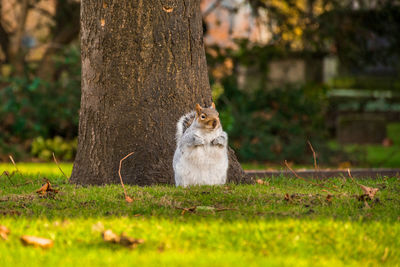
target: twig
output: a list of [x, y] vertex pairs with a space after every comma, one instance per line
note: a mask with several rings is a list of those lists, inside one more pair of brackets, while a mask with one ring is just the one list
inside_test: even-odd
[[240, 209], [234, 208], [218, 208], [214, 210], [216, 211], [214, 212], [219, 212], [229, 210], [233, 210], [237, 211]]
[[316, 153], [315, 150], [314, 150], [312, 145], [310, 141], [308, 140], [307, 142], [313, 154], [314, 164], [314, 168], [318, 171], [319, 169], [317, 163], [316, 157]]
[[68, 178], [63, 171], [60, 166], [55, 156], [54, 152], [52, 153], [54, 161], [65, 178], [68, 180]]
[[122, 178], [121, 173], [122, 161], [124, 161], [127, 157], [131, 156], [134, 152], [132, 152], [130, 153], [120, 160], [118, 173], [120, 178], [120, 181], [124, 191], [125, 199], [126, 201], [130, 203], [130, 202], [134, 202], [133, 201], [127, 194]]
[[329, 188], [324, 186], [320, 184], [314, 183], [298, 175], [288, 164], [286, 160], [284, 162], [287, 168], [298, 178], [306, 182], [316, 186], [320, 186], [319, 187], [331, 190], [338, 192], [340, 192], [333, 188]]
[[350, 168], [347, 169], [348, 175], [353, 182], [358, 185], [358, 184], [354, 179], [351, 174]]
[[29, 183], [33, 185], [33, 181], [32, 180], [28, 180], [30, 181], [27, 181], [23, 183], [14, 185], [13, 187], [18, 187], [24, 185], [29, 184]]
[[[313, 154], [314, 166], [314, 168], [317, 173], [318, 176], [320, 174], [320, 170], [317, 164], [317, 158], [316, 153], [310, 141], [308, 139], [307, 142]], [[322, 186], [323, 185], [326, 184], [326, 183], [328, 179], [324, 179], [321, 177], [322, 180], [327, 180], [325, 181], [321, 181]]]
[[4, 174], [5, 175], [13, 186], [14, 186], [14, 184], [11, 179], [11, 178], [16, 172], [17, 171], [13, 171], [10, 175], [7, 171], [3, 171], [3, 172], [0, 176], [1, 178]]
[[8, 172], [3, 172], [8, 178], [11, 184], [14, 186], [14, 184], [11, 179], [12, 176], [16, 173], [20, 173], [20, 172], [12, 156], [10, 154], [9, 157], [16, 170], [17, 171], [13, 171], [10, 176]]
[[19, 170], [12, 156], [10, 154], [9, 157], [15, 168], [18, 173], [19, 171]]

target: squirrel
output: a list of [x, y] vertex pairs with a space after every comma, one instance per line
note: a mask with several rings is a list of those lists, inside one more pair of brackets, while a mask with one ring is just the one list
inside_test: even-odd
[[223, 131], [219, 118], [219, 114], [213, 102], [209, 108], [203, 108], [197, 103], [195, 110], [181, 117], [178, 122], [176, 136], [177, 146], [174, 154], [173, 165], [176, 186], [181, 186], [186, 187], [192, 185], [217, 185], [226, 183], [228, 166], [228, 156], [227, 147], [228, 137], [227, 133]]

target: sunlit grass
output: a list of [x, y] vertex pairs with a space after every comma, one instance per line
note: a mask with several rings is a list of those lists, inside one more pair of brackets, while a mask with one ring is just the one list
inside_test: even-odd
[[[398, 178], [383, 177], [375, 180], [362, 180], [364, 185], [380, 188], [375, 201], [368, 201], [368, 206], [362, 201], [358, 201], [355, 196], [361, 194], [360, 188], [349, 180], [338, 178], [327, 180], [326, 186], [341, 192], [329, 192], [334, 195], [331, 202], [326, 200], [327, 192], [306, 182], [294, 178], [278, 177], [265, 180], [267, 185], [231, 185], [216, 187], [207, 186], [184, 189], [171, 186], [157, 186], [149, 187], [127, 186], [128, 194], [134, 199], [134, 203], [125, 203], [120, 184], [98, 187], [85, 187], [70, 185], [54, 164], [17, 164], [22, 174], [11, 176], [11, 181], [4, 176], [0, 178], [0, 224], [8, 227], [11, 231], [8, 241], [0, 240], [0, 266], [79, 266], [83, 265], [94, 266], [170, 265], [177, 266], [315, 266], [366, 266], [398, 266], [400, 261], [400, 182]], [[130, 236], [144, 239], [145, 243], [133, 250], [114, 244], [106, 244], [101, 237], [102, 229], [111, 229], [118, 234], [124, 232]], [[54, 240], [54, 247], [48, 250], [22, 246], [19, 237], [24, 234], [41, 236]], [[50, 179], [52, 185], [61, 191], [53, 197], [38, 197], [35, 192], [43, 183], [43, 177]], [[206, 209], [182, 214], [182, 208], [201, 206], [228, 209], [221, 211]], [[71, 170], [71, 164], [65, 164], [61, 166], [68, 175]], [[13, 165], [0, 165], [4, 170], [13, 171]], [[283, 198], [286, 193], [295, 197], [289, 202]]]
[[[41, 176], [52, 176], [62, 174], [55, 163], [33, 163], [27, 162], [29, 163], [17, 163], [17, 166], [18, 170], [25, 174], [35, 174]], [[10, 163], [0, 163], [0, 174], [4, 171], [12, 172], [16, 170], [14, 165]], [[72, 171], [72, 163], [59, 163], [60, 166], [66, 175], [69, 177]]]

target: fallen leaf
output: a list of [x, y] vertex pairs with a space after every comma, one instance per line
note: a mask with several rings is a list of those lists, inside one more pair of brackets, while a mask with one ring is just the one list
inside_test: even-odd
[[8, 234], [10, 233], [10, 231], [6, 226], [0, 225], [0, 237], [5, 240], [9, 239], [8, 238]]
[[371, 199], [373, 199], [375, 195], [379, 190], [378, 188], [373, 188], [365, 186], [361, 184], [359, 184], [359, 185], [363, 191], [365, 195], [366, 195]]
[[102, 233], [102, 237], [105, 242], [113, 243], [122, 245], [123, 246], [131, 248], [135, 248], [140, 244], [144, 243], [144, 240], [142, 239], [136, 239], [128, 236], [124, 233], [123, 233], [119, 236], [115, 234], [112, 230], [108, 229]]
[[333, 196], [329, 194], [328, 194], [326, 198], [326, 201], [330, 203], [332, 202]]
[[36, 191], [36, 193], [40, 194], [42, 195], [46, 193], [48, 188], [50, 184], [49, 182], [46, 182], [41, 188]]
[[52, 247], [54, 243], [52, 240], [40, 237], [24, 235], [20, 239], [23, 244], [27, 246], [27, 245], [31, 245], [37, 247], [46, 248], [50, 248]]
[[109, 229], [103, 232], [102, 233], [102, 237], [104, 241], [114, 243], [119, 243], [120, 241], [120, 237], [113, 232], [113, 231]]
[[287, 193], [286, 193], [284, 197], [285, 200], [288, 201], [292, 200], [291, 196]]
[[269, 182], [265, 181], [261, 179], [258, 179], [256, 180], [257, 184], [264, 185], [269, 185]]
[[17, 216], [21, 214], [21, 212], [14, 210], [0, 210], [0, 215], [10, 215]]
[[183, 215], [187, 212], [194, 212], [196, 210], [196, 206], [188, 208], [183, 208], [182, 213], [181, 211], [181, 215]]
[[119, 243], [124, 246], [131, 248], [135, 248], [140, 244], [144, 243], [144, 240], [142, 239], [137, 239], [127, 236], [123, 233], [120, 236], [120, 241]]
[[386, 147], [390, 147], [393, 146], [393, 140], [389, 138], [385, 138], [382, 142], [382, 146]]
[[125, 197], [126, 202], [131, 203], [133, 202], [133, 199], [128, 196]]
[[47, 193], [54, 194], [55, 194], [59, 192], [59, 190], [55, 189], [52, 188], [50, 183], [51, 182], [47, 181], [46, 182], [40, 189], [36, 190], [36, 194], [37, 193], [42, 196], [49, 194]]

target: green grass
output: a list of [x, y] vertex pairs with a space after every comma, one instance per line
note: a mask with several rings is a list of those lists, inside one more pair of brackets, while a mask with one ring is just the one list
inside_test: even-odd
[[[352, 159], [356, 161], [354, 168], [400, 168], [400, 123], [389, 123], [387, 126], [387, 137], [393, 141], [393, 146], [385, 147], [380, 144], [365, 144], [361, 145], [357, 144], [347, 145], [341, 145], [336, 141], [333, 140], [329, 141], [329, 147], [334, 150], [342, 149], [349, 154]], [[249, 163], [242, 163], [243, 169], [260, 170], [271, 169], [280, 170], [287, 169], [282, 163], [247, 162]], [[306, 168], [310, 169], [314, 169], [311, 155], [309, 159], [310, 164], [294, 164], [292, 167], [296, 169], [302, 169]], [[342, 163], [340, 161], [337, 166], [331, 165], [326, 166], [322, 165], [323, 167], [334, 168], [342, 167]]]
[[[270, 185], [240, 185], [191, 187], [187, 189], [164, 186], [143, 187], [127, 186], [128, 194], [135, 199], [133, 203], [125, 203], [120, 185], [113, 185], [98, 187], [83, 187], [68, 184], [54, 164], [17, 164], [22, 174], [15, 174], [10, 180], [3, 175], [0, 179], [0, 224], [8, 227], [12, 231], [7, 241], [0, 240], [0, 266], [134, 266], [138, 265], [209, 266], [308, 266], [312, 265], [325, 266], [400, 266], [400, 180], [394, 177], [385, 177], [375, 180], [362, 180], [362, 184], [380, 188], [375, 201], [369, 201], [369, 208], [354, 196], [361, 194], [360, 189], [348, 179], [336, 178], [327, 181], [327, 186], [337, 188], [340, 192], [333, 192], [332, 203], [326, 200], [327, 193], [320, 188], [300, 180], [278, 177], [266, 180]], [[130, 236], [144, 239], [145, 243], [132, 250], [118, 245], [105, 243], [100, 236], [102, 229], [111, 229], [116, 233], [124, 232]], [[25, 234], [54, 239], [54, 247], [48, 250], [22, 246], [19, 237]], [[60, 191], [55, 197], [37, 197], [35, 192], [43, 182], [43, 177], [47, 177]], [[194, 206], [204, 206], [230, 209], [217, 212], [209, 208], [202, 208], [197, 211], [183, 214], [181, 209]], [[0, 171], [7, 170], [11, 172], [14, 166], [8, 164], [0, 164]], [[62, 165], [68, 176], [71, 171], [71, 165]], [[284, 199], [286, 192], [295, 197], [289, 202]]]
[[367, 144], [369, 145], [359, 145], [354, 144], [350, 145], [345, 145], [344, 148], [345, 151], [352, 154], [357, 159], [358, 163], [357, 167], [372, 168], [400, 168], [400, 145], [395, 144], [389, 147], [385, 147], [381, 145]]
[[385, 168], [400, 168], [400, 123], [389, 123], [387, 126], [387, 137], [393, 141], [393, 146], [385, 147], [379, 144], [359, 145], [345, 145], [344, 148], [346, 152], [352, 153], [353, 156], [358, 157], [360, 167]]

